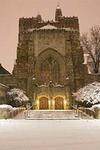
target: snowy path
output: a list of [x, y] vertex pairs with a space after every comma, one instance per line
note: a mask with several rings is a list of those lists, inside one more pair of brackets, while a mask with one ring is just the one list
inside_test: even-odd
[[100, 120], [0, 120], [0, 150], [86, 150], [100, 150]]

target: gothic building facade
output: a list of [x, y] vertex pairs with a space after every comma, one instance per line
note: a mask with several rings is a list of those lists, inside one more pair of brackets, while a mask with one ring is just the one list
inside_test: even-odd
[[32, 101], [34, 109], [67, 109], [71, 107], [71, 100], [72, 102], [71, 94], [72, 90], [74, 92], [78, 89], [84, 85], [84, 73], [83, 56], [83, 52], [80, 43], [79, 39], [80, 35], [79, 26], [79, 22], [77, 17], [67, 17], [63, 16], [61, 8], [57, 6], [55, 14], [55, 21], [43, 21], [41, 15], [37, 15], [37, 17], [27, 18], [19, 18], [19, 32], [18, 39], [17, 56], [16, 63], [13, 70], [12, 77], [12, 81], [14, 81], [18, 87], [26, 91]]

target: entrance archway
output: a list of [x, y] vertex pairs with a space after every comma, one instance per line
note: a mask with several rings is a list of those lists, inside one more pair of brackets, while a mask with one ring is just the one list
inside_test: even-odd
[[48, 98], [43, 96], [44, 97], [40, 97], [39, 100], [39, 109], [41, 110], [45, 110], [49, 109]]
[[58, 96], [54, 99], [55, 103], [55, 109], [58, 110], [63, 110], [64, 108], [64, 98], [59, 96]]

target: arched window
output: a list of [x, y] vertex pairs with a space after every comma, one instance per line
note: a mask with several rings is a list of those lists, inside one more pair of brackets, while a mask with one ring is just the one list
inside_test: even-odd
[[59, 82], [60, 72], [59, 64], [53, 57], [49, 56], [48, 58], [44, 60], [41, 64], [41, 78], [43, 82], [48, 83], [50, 81], [52, 81], [58, 83]]

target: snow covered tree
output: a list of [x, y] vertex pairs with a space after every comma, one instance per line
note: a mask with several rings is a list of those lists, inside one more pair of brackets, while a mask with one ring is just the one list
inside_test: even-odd
[[18, 107], [24, 105], [29, 102], [29, 98], [26, 96], [24, 91], [20, 89], [16, 88], [15, 88], [11, 89], [11, 90], [7, 92], [8, 104], [12, 105], [14, 107]]
[[100, 73], [100, 26], [94, 26], [90, 29], [90, 33], [86, 33], [81, 36], [81, 44], [85, 53], [85, 54], [89, 54], [89, 58], [91, 62], [92, 66], [91, 64], [93, 72], [90, 73], [94, 73], [96, 74]]
[[98, 82], [93, 82], [93, 83], [86, 86], [80, 89], [74, 94], [75, 98], [78, 103], [79, 104], [83, 106], [90, 107], [96, 104], [100, 104], [100, 83]]

